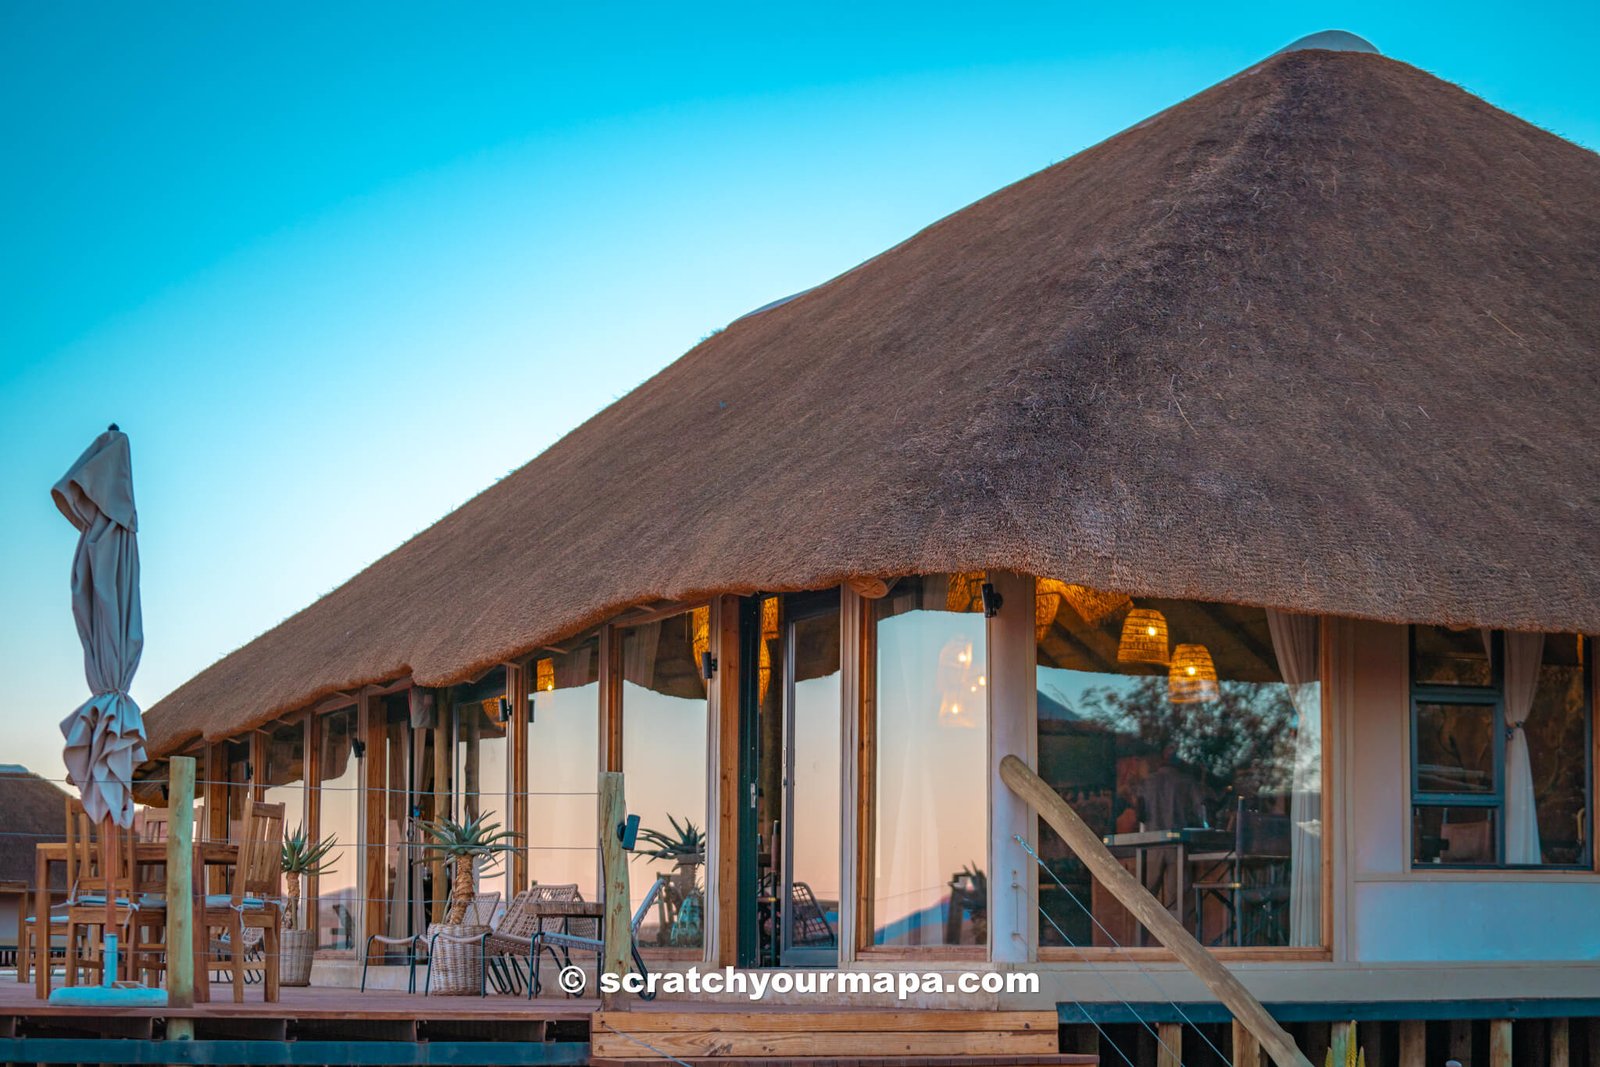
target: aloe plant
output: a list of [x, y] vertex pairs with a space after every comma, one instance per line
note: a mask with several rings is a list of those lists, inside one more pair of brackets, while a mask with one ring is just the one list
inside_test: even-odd
[[705, 838], [703, 832], [687, 817], [681, 825], [669, 812], [668, 818], [672, 828], [671, 834], [653, 829], [640, 830], [638, 839], [657, 848], [645, 853], [649, 858], [681, 862], [687, 859], [697, 858], [705, 852]]
[[520, 835], [500, 828], [500, 824], [488, 822], [490, 812], [461, 822], [447, 817], [421, 823], [421, 828], [433, 839], [425, 845], [444, 854], [453, 865], [448, 908], [443, 922], [447, 925], [457, 925], [463, 922], [475, 892], [474, 873], [478, 860], [513, 850]]
[[338, 844], [335, 834], [316, 842], [310, 842], [302, 826], [291, 833], [285, 832], [281, 848], [280, 865], [285, 876], [288, 904], [285, 925], [288, 930], [297, 929], [301, 891], [301, 878], [331, 873], [335, 870], [327, 861], [329, 854]]

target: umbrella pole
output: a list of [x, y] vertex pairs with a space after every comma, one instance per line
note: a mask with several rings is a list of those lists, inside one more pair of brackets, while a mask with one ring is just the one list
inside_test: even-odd
[[110, 987], [115, 983], [116, 975], [117, 936], [114, 932], [118, 884], [115, 876], [116, 868], [114, 864], [117, 848], [114, 838], [115, 822], [108, 814], [101, 827], [102, 858], [102, 870], [105, 888], [105, 923], [103, 927], [102, 984]]

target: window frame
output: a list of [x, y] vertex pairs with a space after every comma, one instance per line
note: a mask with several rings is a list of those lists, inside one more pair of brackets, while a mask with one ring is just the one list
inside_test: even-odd
[[[1584, 777], [1584, 824], [1587, 830], [1583, 856], [1575, 863], [1510, 864], [1506, 862], [1506, 753], [1508, 738], [1505, 724], [1504, 689], [1504, 630], [1490, 630], [1491, 683], [1490, 687], [1417, 682], [1417, 630], [1421, 624], [1407, 625], [1408, 738], [1409, 792], [1406, 816], [1408, 869], [1413, 872], [1482, 872], [1486, 871], [1591, 873], [1597, 869], [1594, 836], [1595, 753], [1594, 652], [1596, 641], [1587, 635], [1574, 635], [1579, 642], [1583, 692], [1584, 748], [1587, 765]], [[1418, 728], [1421, 705], [1491, 706], [1493, 715], [1492, 734], [1494, 741], [1494, 790], [1487, 793], [1448, 793], [1423, 790], [1420, 786]], [[1494, 861], [1490, 863], [1429, 863], [1417, 859], [1415, 832], [1417, 808], [1469, 807], [1491, 809], [1495, 812]]]

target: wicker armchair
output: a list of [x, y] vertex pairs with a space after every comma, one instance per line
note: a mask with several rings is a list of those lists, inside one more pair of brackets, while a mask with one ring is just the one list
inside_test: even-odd
[[577, 884], [536, 884], [517, 895], [508, 907], [500, 923], [485, 939], [484, 954], [487, 977], [498, 993], [518, 993], [526, 991], [530, 997], [537, 991], [532, 977], [525, 984], [521, 968], [512, 961], [528, 959], [531, 972], [537, 972], [537, 937], [546, 930], [554, 930], [562, 924], [560, 919], [540, 918], [538, 904], [581, 899]]

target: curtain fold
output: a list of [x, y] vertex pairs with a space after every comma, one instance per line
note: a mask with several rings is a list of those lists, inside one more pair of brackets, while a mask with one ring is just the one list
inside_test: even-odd
[[1543, 860], [1537, 817], [1537, 804], [1525, 728], [1537, 691], [1543, 654], [1544, 634], [1507, 632], [1505, 636], [1504, 689], [1504, 716], [1507, 730], [1505, 800], [1505, 828], [1506, 862], [1510, 864], [1538, 864]]
[[1290, 945], [1312, 947], [1321, 945], [1323, 827], [1321, 785], [1320, 618], [1268, 609], [1266, 613], [1274, 652], [1297, 717], [1291, 785]]

